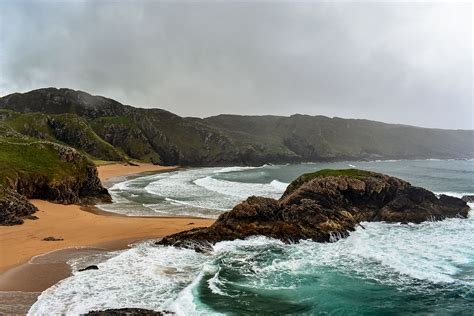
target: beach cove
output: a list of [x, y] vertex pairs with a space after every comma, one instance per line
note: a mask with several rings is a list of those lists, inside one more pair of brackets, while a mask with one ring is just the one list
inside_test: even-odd
[[[26, 220], [24, 224], [20, 225], [0, 227], [0, 312], [7, 313], [25, 313], [29, 304], [33, 303], [41, 292], [71, 274], [71, 269], [66, 261], [73, 257], [93, 252], [104, 252], [125, 249], [135, 242], [156, 238], [195, 227], [212, 225], [213, 220], [185, 217], [149, 217], [125, 216], [101, 211], [92, 207], [86, 207], [78, 205], [67, 205], [57, 204], [42, 200], [32, 200], [33, 204], [40, 210], [33, 214], [39, 218], [35, 220]], [[98, 166], [99, 177], [103, 183], [110, 182], [113, 178], [130, 176], [135, 174], [164, 172], [176, 169], [176, 167], [167, 167], [150, 164], [140, 164], [136, 166], [117, 164]], [[62, 240], [50, 241], [42, 240], [49, 237]]]

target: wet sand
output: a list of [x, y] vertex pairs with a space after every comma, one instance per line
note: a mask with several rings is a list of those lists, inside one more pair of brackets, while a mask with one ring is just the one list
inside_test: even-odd
[[[105, 252], [127, 248], [131, 243], [145, 240], [158, 238], [173, 233], [197, 227], [210, 226], [215, 220], [186, 217], [137, 217], [117, 216], [112, 213], [99, 211], [93, 208], [86, 208], [76, 205], [62, 205], [40, 200], [31, 200], [40, 210], [34, 214], [40, 219], [36, 220], [27, 220], [21, 225], [0, 227], [0, 292], [0, 313], [25, 313], [41, 292], [61, 280], [70, 275], [71, 271], [66, 261], [74, 257], [92, 252]], [[117, 164], [98, 166], [99, 176], [103, 182], [115, 177], [135, 174], [145, 172], [160, 172], [172, 170], [176, 167], [166, 167], [149, 164], [141, 164], [137, 166], [129, 166]], [[43, 241], [47, 236], [63, 240], [53, 241]]]
[[98, 171], [99, 177], [103, 182], [115, 177], [131, 175], [140, 173], [149, 172], [161, 172], [170, 171], [178, 168], [175, 166], [163, 166], [144, 163], [140, 163], [136, 166], [120, 164], [114, 164], [104, 165], [97, 167]]

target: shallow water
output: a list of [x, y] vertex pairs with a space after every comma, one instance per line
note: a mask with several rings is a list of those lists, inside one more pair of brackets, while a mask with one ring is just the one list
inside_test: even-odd
[[[439, 222], [426, 222], [418, 225], [410, 224], [365, 223], [347, 238], [336, 242], [322, 244], [309, 241], [288, 245], [276, 240], [261, 237], [215, 244], [212, 254], [198, 254], [191, 250], [157, 246], [150, 242], [140, 244], [129, 250], [112, 253], [113, 257], [99, 264], [100, 269], [77, 273], [44, 292], [30, 311], [30, 315], [48, 315], [52, 313], [79, 314], [94, 309], [137, 307], [159, 310], [170, 310], [183, 315], [206, 314], [246, 314], [264, 313], [360, 315], [397, 315], [404, 314], [441, 315], [471, 315], [474, 308], [474, 218], [472, 210], [468, 219], [450, 219]], [[287, 166], [267, 166], [251, 169], [224, 169], [220, 168], [192, 169], [131, 180], [117, 185], [122, 188], [117, 195], [126, 194], [127, 187], [137, 195], [137, 200], [129, 202], [130, 210], [137, 210], [143, 197], [162, 196], [163, 200], [154, 204], [157, 209], [169, 204], [167, 198], [191, 204], [183, 211], [219, 214], [226, 204], [246, 197], [238, 196], [250, 188], [269, 196], [278, 195], [277, 190], [283, 191], [271, 181], [288, 182], [297, 175], [329, 164]], [[449, 192], [452, 196], [473, 192], [474, 161], [405, 161], [401, 162], [351, 162], [330, 165], [345, 167], [350, 164], [366, 169], [386, 172], [438, 192]], [[215, 181], [238, 183], [233, 186], [210, 186]], [[188, 191], [189, 195], [179, 195], [179, 185]], [[87, 257], [70, 261], [74, 268], [79, 259], [83, 265]], [[171, 179], [174, 186], [169, 186], [161, 179]], [[208, 190], [201, 200], [196, 197], [204, 192]], [[178, 212], [178, 208], [165, 211]], [[149, 212], [154, 209], [143, 207]]]

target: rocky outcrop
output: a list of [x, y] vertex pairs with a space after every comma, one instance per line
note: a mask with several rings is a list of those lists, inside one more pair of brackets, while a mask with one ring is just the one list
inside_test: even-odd
[[377, 173], [353, 169], [347, 170], [323, 170], [316, 173], [304, 175], [293, 182], [279, 200], [260, 197], [251, 197], [234, 207], [232, 211], [222, 214], [214, 224], [207, 228], [198, 228], [165, 237], [157, 244], [193, 248], [199, 251], [208, 250], [209, 246], [219, 241], [241, 239], [256, 235], [261, 235], [279, 239], [288, 242], [296, 242], [302, 239], [310, 239], [317, 242], [326, 242], [345, 237], [363, 221], [403, 222], [420, 223], [427, 220], [440, 220], [450, 217], [467, 217], [469, 208], [465, 202], [460, 199], [443, 195], [439, 197], [424, 188], [415, 187], [400, 179]]
[[168, 312], [161, 312], [144, 309], [136, 308], [122, 308], [120, 309], [109, 309], [102, 311], [91, 311], [84, 315], [87, 316], [139, 316], [143, 315], [148, 316], [159, 316], [170, 315], [174, 313]]
[[76, 150], [72, 148], [64, 146], [55, 146], [61, 161], [65, 163], [70, 169], [70, 174], [65, 175], [51, 180], [50, 174], [42, 173], [19, 173], [17, 177], [9, 177], [7, 180], [9, 187], [24, 196], [31, 199], [38, 198], [65, 204], [94, 204], [100, 202], [111, 202], [111, 198], [107, 190], [102, 185], [98, 176], [97, 170], [94, 164]]
[[[37, 211], [37, 208], [32, 204], [23, 196], [14, 191], [7, 189], [5, 189], [3, 193], [0, 194], [0, 225], [13, 225], [22, 224], [24, 218], [30, 216]], [[0, 191], [4, 188], [0, 187]]]
[[100, 202], [110, 202], [111, 198], [107, 190], [101, 184], [95, 165], [81, 153], [70, 147], [59, 145], [55, 143], [40, 141], [32, 141], [21, 139], [13, 140], [0, 138], [0, 161], [0, 225], [22, 224], [22, 219], [32, 214], [36, 209], [27, 199], [44, 199], [63, 204], [94, 204]]

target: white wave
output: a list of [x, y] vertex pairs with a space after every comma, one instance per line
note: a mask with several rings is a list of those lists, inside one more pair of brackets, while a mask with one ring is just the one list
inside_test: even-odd
[[[169, 309], [181, 315], [212, 312], [199, 299], [198, 288], [206, 275], [209, 280], [208, 285], [214, 294], [225, 295], [225, 279], [220, 279], [219, 270], [226, 265], [237, 270], [245, 282], [246, 288], [271, 290], [288, 289], [298, 290], [298, 280], [321, 272], [321, 268], [329, 268], [353, 277], [374, 280], [379, 283], [402, 288], [417, 284], [416, 279], [433, 283], [459, 283], [474, 287], [474, 281], [460, 273], [463, 266], [472, 263], [474, 251], [474, 220], [472, 215], [467, 219], [450, 219], [443, 221], [409, 225], [378, 223], [364, 223], [365, 229], [359, 228], [347, 238], [333, 243], [317, 243], [309, 241], [288, 245], [278, 240], [261, 237], [216, 243], [211, 255], [200, 254], [190, 250], [141, 244], [99, 264], [99, 270], [76, 273], [42, 293], [30, 310], [28, 315], [78, 314], [97, 309], [132, 307], [160, 310]], [[274, 251], [278, 256], [269, 260], [262, 259], [263, 254]]]
[[200, 268], [206, 257], [191, 250], [179, 249], [172, 247], [154, 247], [143, 244], [123, 252], [99, 265], [99, 270], [80, 272], [60, 282], [42, 293], [27, 315], [45, 315], [58, 314], [77, 315], [86, 313], [91, 310], [101, 310], [109, 308], [120, 308], [131, 307], [162, 310], [166, 308], [174, 301], [177, 293], [199, 275]]
[[278, 198], [284, 191], [283, 186], [285, 184], [275, 180], [268, 184], [254, 183], [247, 183], [230, 181], [217, 179], [208, 176], [203, 178], [197, 179], [193, 182], [197, 185], [204, 188], [209, 191], [216, 192], [224, 195], [237, 197], [241, 199], [244, 199], [250, 196], [254, 195]]
[[272, 180], [270, 184], [272, 186], [278, 191], [282, 193], [284, 192], [289, 184], [290, 183], [285, 183], [278, 180]]
[[352, 168], [356, 168], [356, 166], [352, 164], [348, 164], [348, 166]]
[[262, 168], [266, 166], [266, 165], [258, 167], [253, 167], [249, 166], [243, 167], [235, 166], [237, 167], [225, 167], [221, 169], [215, 170], [214, 173], [223, 173], [236, 172], [250, 170]]
[[446, 195], [454, 197], [461, 198], [466, 195], [474, 195], [474, 193], [468, 192], [453, 192], [447, 191], [449, 192], [433, 192], [437, 195]]
[[[165, 198], [166, 201], [168, 201], [177, 205], [188, 206], [195, 208], [201, 208], [208, 209], [208, 208], [202, 205], [200, 205], [196, 203], [189, 202], [177, 200], [178, 199]], [[224, 211], [228, 211], [232, 209], [230, 208], [212, 208], [215, 210]]]

